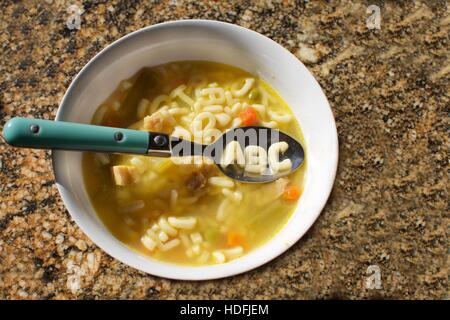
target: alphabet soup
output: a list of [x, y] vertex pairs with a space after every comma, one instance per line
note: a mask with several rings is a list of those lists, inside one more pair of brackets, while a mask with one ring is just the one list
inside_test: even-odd
[[[213, 164], [207, 161], [177, 161], [172, 159], [118, 154], [109, 155], [85, 152], [83, 156], [83, 172], [86, 189], [92, 204], [100, 219], [116, 238], [131, 248], [154, 259], [172, 263], [196, 266], [225, 263], [239, 258], [269, 241], [288, 221], [301, 198], [307, 161], [297, 170], [273, 182], [262, 184], [241, 183], [228, 178]], [[279, 129], [304, 144], [300, 127], [291, 110], [275, 90], [261, 79], [235, 67], [210, 62], [186, 61], [173, 63], [142, 69], [132, 77], [121, 82], [115, 91], [99, 106], [92, 119], [92, 123], [155, 132], [162, 132], [199, 143], [212, 143], [225, 132], [232, 128], [256, 125]], [[221, 159], [222, 166], [236, 165], [250, 174], [289, 171], [292, 165], [289, 159], [283, 159], [283, 155], [289, 150], [289, 145], [282, 141], [273, 143], [265, 148], [251, 145], [244, 148], [236, 141], [231, 141], [226, 146]]]

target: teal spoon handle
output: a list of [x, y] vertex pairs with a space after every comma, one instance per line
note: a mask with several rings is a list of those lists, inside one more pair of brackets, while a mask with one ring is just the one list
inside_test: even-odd
[[3, 137], [8, 144], [19, 147], [46, 149], [77, 150], [117, 153], [147, 154], [150, 147], [149, 143], [152, 133], [143, 131], [75, 123], [15, 117], [8, 121], [5, 125], [3, 131]]

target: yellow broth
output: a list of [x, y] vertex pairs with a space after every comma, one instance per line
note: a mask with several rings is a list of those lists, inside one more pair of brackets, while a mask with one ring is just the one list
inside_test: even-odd
[[[176, 164], [171, 159], [119, 154], [104, 155], [85, 152], [83, 156], [83, 171], [86, 187], [92, 204], [101, 220], [114, 236], [132, 249], [161, 261], [187, 265], [204, 265], [227, 262], [247, 253], [270, 240], [286, 223], [297, 205], [298, 201], [285, 199], [285, 187], [295, 186], [302, 190], [306, 164], [282, 180], [264, 184], [247, 184], [235, 181], [231, 188], [212, 184], [211, 177], [221, 177], [218, 182], [229, 181], [213, 164]], [[231, 98], [218, 105], [225, 111], [212, 114], [226, 113], [231, 120], [225, 124], [216, 122], [215, 128], [222, 132], [240, 123], [243, 110], [252, 106], [258, 106], [258, 125], [273, 125], [304, 143], [299, 125], [288, 106], [276, 92], [264, 81], [244, 71], [231, 66], [209, 62], [185, 61], [172, 63], [150, 68], [144, 68], [131, 78], [123, 81], [105, 102], [100, 105], [91, 120], [95, 124], [177, 134], [180, 126], [192, 134], [192, 124], [196, 116], [207, 107], [210, 96], [201, 94], [205, 88], [221, 88]], [[189, 217], [195, 220], [195, 226], [188, 229], [174, 228], [177, 235], [170, 235], [160, 227], [160, 217], [168, 218]], [[116, 184], [111, 170], [112, 166], [125, 166], [133, 172], [133, 182], [122, 186]], [[289, 114], [290, 121], [275, 122], [269, 111], [276, 112], [275, 117]], [[238, 91], [245, 86], [245, 79], [254, 79], [248, 92]], [[173, 92], [181, 88], [185, 96], [180, 97]], [[238, 103], [242, 104], [240, 108], [230, 109]], [[151, 244], [142, 240], [151, 238]]]

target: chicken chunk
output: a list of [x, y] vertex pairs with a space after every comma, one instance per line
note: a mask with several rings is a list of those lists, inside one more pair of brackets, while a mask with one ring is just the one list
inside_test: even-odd
[[215, 173], [216, 166], [211, 164], [206, 164], [204, 163], [200, 165], [194, 165], [189, 168], [189, 170], [193, 170], [189, 175], [185, 182], [187, 189], [193, 192], [204, 189], [207, 183], [208, 178], [211, 174]]
[[207, 180], [206, 176], [200, 171], [193, 171], [189, 176], [186, 181], [186, 187], [191, 191], [195, 191], [203, 189], [206, 186]]
[[160, 113], [159, 112], [155, 113], [150, 116], [146, 116], [143, 121], [143, 126], [144, 130], [157, 132], [161, 132], [170, 134], [173, 130], [175, 123], [175, 119], [171, 116], [164, 116]]
[[121, 186], [129, 185], [136, 182], [137, 178], [137, 171], [135, 167], [131, 166], [119, 165], [117, 165], [112, 167], [112, 172], [115, 184]]

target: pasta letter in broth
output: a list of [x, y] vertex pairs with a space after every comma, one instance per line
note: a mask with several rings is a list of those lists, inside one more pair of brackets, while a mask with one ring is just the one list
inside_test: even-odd
[[266, 169], [267, 165], [267, 154], [264, 148], [257, 146], [252, 146], [245, 147], [245, 171], [251, 173], [255, 173], [259, 174], [263, 173]]
[[159, 95], [153, 100], [150, 106], [150, 110], [149, 114], [153, 114], [154, 113], [158, 110], [160, 106], [163, 102], [167, 102], [169, 98], [167, 95]]
[[230, 141], [232, 142], [228, 143], [224, 151], [222, 158], [221, 164], [224, 168], [231, 164], [236, 164], [241, 167], [244, 167], [245, 163], [245, 158], [241, 148], [239, 142], [235, 141]]
[[290, 170], [292, 166], [292, 163], [290, 159], [286, 159], [280, 162], [279, 159], [279, 153], [283, 153], [287, 150], [289, 146], [286, 142], [279, 142], [272, 144], [269, 148], [268, 153], [269, 163], [271, 168], [274, 172], [285, 171]]
[[255, 81], [255, 80], [251, 78], [246, 78], [244, 84], [239, 90], [235, 90], [233, 91], [233, 95], [237, 97], [241, 97], [245, 95], [249, 92], [253, 85]]
[[186, 85], [181, 85], [175, 89], [170, 93], [170, 97], [173, 98], [178, 98], [185, 103], [190, 107], [193, 107], [194, 103], [194, 102], [189, 96], [185, 94], [184, 90], [186, 89]]
[[217, 104], [221, 105], [221, 104], [225, 103], [225, 96], [224, 89], [222, 88], [206, 88], [201, 90], [200, 89], [199, 93], [201, 97], [206, 97], [208, 98], [202, 101], [205, 105], [212, 105]]
[[[207, 130], [208, 129], [212, 129], [214, 128], [216, 123], [216, 119], [214, 115], [212, 113], [208, 112], [200, 112], [194, 119], [192, 123], [191, 127], [194, 137], [199, 138], [203, 137], [203, 132]], [[204, 125], [205, 120], [206, 121], [206, 125]]]

